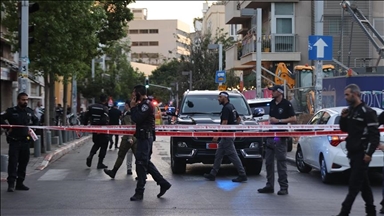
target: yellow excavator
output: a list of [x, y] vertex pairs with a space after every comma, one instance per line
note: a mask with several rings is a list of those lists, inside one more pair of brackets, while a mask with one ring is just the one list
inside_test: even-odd
[[[298, 65], [294, 67], [294, 71], [292, 72], [288, 69], [285, 63], [278, 63], [275, 73], [275, 83], [278, 85], [284, 85], [284, 81], [278, 78], [279, 77], [286, 81], [286, 88], [291, 91], [294, 95], [294, 101], [295, 99], [299, 109], [310, 114], [314, 114], [315, 100], [315, 91], [314, 93], [315, 78], [314, 74], [315, 68], [314, 66], [302, 65]], [[332, 65], [323, 65], [323, 77], [333, 77], [335, 73], [335, 67]]]

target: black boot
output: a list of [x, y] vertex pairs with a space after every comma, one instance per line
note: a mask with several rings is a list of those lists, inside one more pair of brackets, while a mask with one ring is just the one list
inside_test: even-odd
[[143, 200], [143, 193], [141, 193], [135, 192], [135, 193], [130, 199], [130, 201], [139, 201]]
[[102, 169], [107, 168], [109, 167], [103, 164], [103, 159], [105, 158], [99, 158], [98, 165], [97, 164], [97, 169]]
[[104, 172], [113, 179], [113, 177], [114, 179], [117, 171], [116, 169], [115, 171], [115, 168], [112, 170], [104, 169]]
[[14, 192], [15, 188], [15, 186], [14, 182], [8, 182], [8, 187], [7, 192]]
[[87, 157], [86, 161], [86, 165], [89, 167], [91, 167], [93, 156], [95, 154], [89, 153], [91, 154]]
[[165, 183], [160, 185], [160, 193], [156, 196], [159, 198], [165, 194], [167, 190], [169, 190], [171, 188], [171, 184], [168, 182]]
[[27, 191], [30, 189], [28, 187], [24, 185], [22, 180], [17, 180], [15, 189], [18, 190], [22, 190]]
[[375, 216], [377, 215], [376, 210], [376, 209], [375, 205], [366, 205], [366, 215], [369, 216]]

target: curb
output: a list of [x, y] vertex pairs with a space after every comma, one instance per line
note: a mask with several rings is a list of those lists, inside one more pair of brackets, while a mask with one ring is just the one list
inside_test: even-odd
[[[35, 170], [43, 170], [51, 163], [59, 159], [72, 150], [76, 148], [81, 146], [91, 139], [91, 136], [86, 136], [88, 137], [83, 137], [78, 140], [74, 141], [71, 142], [71, 143], [59, 148], [52, 152], [46, 155], [41, 163]], [[6, 182], [7, 180], [7, 178], [1, 178], [0, 182]], [[33, 174], [37, 172], [38, 171], [32, 173]], [[30, 173], [26, 175], [30, 175], [31, 173]]]
[[55, 151], [46, 155], [40, 166], [37, 167], [36, 170], [43, 170], [51, 163], [57, 160], [72, 150], [84, 144], [92, 138], [89, 135], [88, 137], [84, 137], [65, 146], [55, 150]]

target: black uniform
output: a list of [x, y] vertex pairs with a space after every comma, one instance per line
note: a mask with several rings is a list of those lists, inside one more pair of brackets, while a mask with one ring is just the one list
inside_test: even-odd
[[[270, 190], [272, 193], [274, 190], [275, 174], [275, 168], [274, 161], [276, 157], [278, 178], [278, 182], [282, 191], [288, 190], [287, 167], [286, 163], [287, 147], [287, 137], [272, 137], [266, 139], [265, 158], [266, 168], [267, 174], [267, 178], [266, 191]], [[275, 99], [271, 101], [270, 106], [270, 111], [269, 116], [278, 119], [286, 119], [296, 115], [291, 103], [287, 100], [283, 98], [277, 105]], [[276, 124], [287, 124], [280, 122]], [[261, 192], [264, 191], [260, 188]]]
[[136, 129], [135, 136], [137, 139], [137, 149], [135, 154], [136, 162], [136, 171], [138, 176], [138, 180], [136, 189], [135, 194], [131, 199], [131, 201], [134, 201], [143, 199], [144, 188], [146, 183], [146, 176], [148, 172], [161, 188], [158, 197], [162, 196], [172, 185], [166, 180], [163, 177], [152, 162], [150, 161], [152, 152], [153, 139], [154, 135], [155, 123], [154, 108], [149, 99], [145, 99], [135, 107], [131, 108], [131, 117], [132, 121], [136, 123]]
[[[110, 117], [109, 125], [119, 125], [119, 121], [122, 114], [122, 112], [118, 109], [114, 107], [112, 107], [109, 111], [109, 119]], [[113, 135], [110, 135], [110, 144], [109, 148], [111, 149], [113, 144]], [[115, 148], [118, 148], [118, 135], [115, 135]]]
[[[380, 213], [384, 213], [384, 179], [383, 177], [382, 186], [382, 201], [380, 203], [382, 206], [382, 210], [381, 208]], [[384, 125], [384, 112], [382, 112], [379, 116], [378, 120], [379, 122], [379, 126], [382, 125]], [[384, 174], [384, 165], [383, 167], [383, 176]]]
[[349, 112], [347, 117], [341, 117], [339, 124], [341, 130], [348, 133], [348, 137], [346, 139], [346, 146], [348, 153], [347, 155], [350, 160], [350, 164], [351, 170], [349, 182], [349, 191], [342, 205], [342, 209], [340, 215], [349, 215], [352, 206], [357, 194], [361, 191], [364, 200], [366, 204], [366, 211], [367, 215], [376, 215], [373, 196], [368, 177], [368, 172], [369, 162], [367, 163], [363, 160], [365, 155], [372, 156], [379, 144], [380, 138], [380, 134], [378, 128], [378, 124], [376, 111], [368, 107], [364, 102], [356, 107], [350, 107]]
[[[109, 138], [109, 134], [105, 134], [93, 133], [93, 135], [92, 139], [94, 143], [90, 152], [90, 154], [86, 162], [87, 166], [90, 167], [91, 165], [92, 159], [94, 155], [100, 149], [99, 155], [99, 159], [97, 168], [99, 169], [104, 168], [108, 168], [103, 164], [103, 160], [105, 157], [108, 145]], [[108, 107], [103, 104], [99, 103], [97, 103], [89, 106], [85, 115], [85, 121], [86, 125], [89, 121], [91, 125], [108, 125], [109, 123]]]
[[[18, 128], [14, 127], [16, 128], [11, 128], [8, 132], [7, 141], [9, 144], [9, 151], [8, 176], [7, 180], [9, 185], [13, 188], [14, 184], [16, 180], [16, 189], [18, 189], [21, 184], [22, 186], [26, 175], [26, 168], [28, 164], [30, 156], [30, 146], [33, 141], [29, 134], [29, 127], [22, 127]], [[1, 124], [5, 124], [7, 119], [10, 125], [38, 125], [38, 118], [34, 114], [34, 112], [31, 108], [27, 107], [23, 109], [18, 106], [6, 109], [6, 112], [1, 115]]]

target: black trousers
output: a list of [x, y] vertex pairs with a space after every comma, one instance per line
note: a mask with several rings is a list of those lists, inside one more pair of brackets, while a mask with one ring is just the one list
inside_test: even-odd
[[108, 145], [109, 139], [109, 135], [107, 134], [101, 134], [93, 133], [92, 138], [94, 144], [92, 147], [90, 152], [92, 156], [93, 155], [96, 154], [99, 149], [100, 149], [99, 156], [101, 159], [105, 158]]
[[374, 200], [368, 176], [368, 171], [369, 163], [364, 162], [365, 151], [360, 153], [347, 155], [350, 159], [350, 163], [351, 171], [350, 175], [348, 193], [343, 203], [342, 204], [342, 208], [341, 212], [348, 215], [350, 212], [355, 199], [359, 192], [361, 192], [361, 195], [366, 204], [366, 213], [369, 214], [375, 212]]
[[138, 177], [138, 179], [136, 189], [136, 193], [141, 194], [143, 194], [145, 188], [147, 172], [151, 175], [158, 185], [162, 185], [168, 183], [150, 160], [151, 159], [152, 149], [153, 139], [152, 137], [148, 139], [142, 139], [138, 138], [137, 141], [137, 148], [135, 156], [136, 160], [136, 170]]
[[116, 148], [118, 145], [119, 135], [109, 135], [109, 142], [112, 144], [109, 146], [112, 146], [113, 140], [113, 136], [115, 136], [115, 144]]
[[11, 140], [9, 144], [9, 148], [8, 173], [8, 177], [7, 179], [8, 183], [14, 183], [17, 178], [18, 183], [19, 182], [23, 182], [25, 180], [26, 174], [26, 170], [30, 157], [30, 142], [26, 141], [17, 141]]

